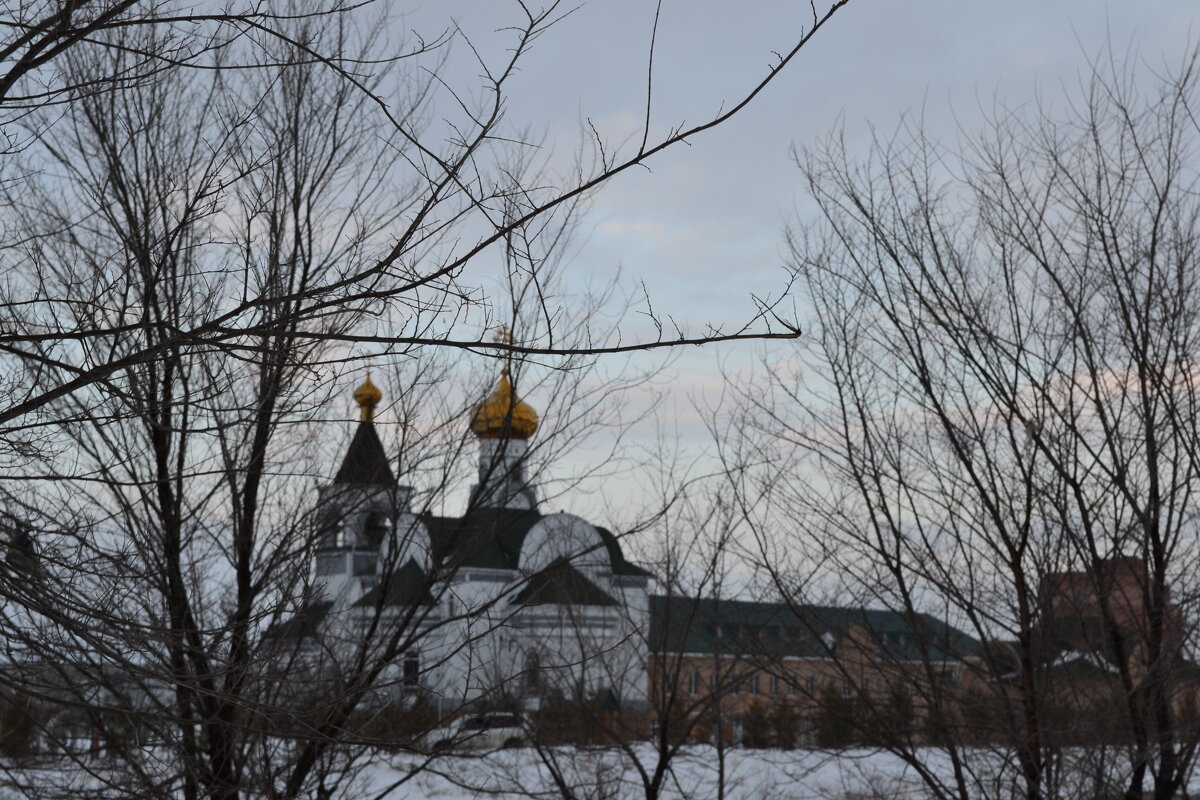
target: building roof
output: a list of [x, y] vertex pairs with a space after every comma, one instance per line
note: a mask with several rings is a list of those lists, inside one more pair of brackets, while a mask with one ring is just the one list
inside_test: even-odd
[[427, 575], [415, 561], [411, 559], [402, 566], [394, 570], [391, 575], [381, 581], [354, 603], [354, 607], [396, 606], [433, 605], [437, 602], [430, 592], [430, 582]]
[[597, 526], [596, 529], [604, 542], [605, 547], [609, 555], [614, 575], [644, 577], [653, 577], [653, 573], [626, 560], [617, 538], [609, 529]]
[[855, 607], [795, 606], [777, 602], [758, 602], [655, 595], [650, 598], [650, 647], [654, 651], [696, 654], [728, 654], [827, 658], [832, 648], [855, 626], [861, 627], [872, 637], [883, 655], [898, 660], [961, 658], [975, 650], [980, 643], [968, 635], [927, 614], [905, 615], [896, 612]]
[[513, 605], [542, 605], [547, 604], [570, 605], [611, 606], [617, 605], [617, 601], [597, 586], [565, 559], [560, 558], [554, 561], [544, 569], [529, 577], [523, 590], [516, 595], [512, 601]]
[[396, 481], [384, 448], [372, 421], [365, 420], [359, 422], [353, 438], [335, 478], [336, 482], [340, 484], [394, 486]]
[[[527, 534], [544, 517], [537, 510], [481, 507], [474, 509], [464, 517], [442, 517], [427, 515], [421, 517], [429, 531], [435, 561], [453, 566], [513, 570], [518, 569], [521, 549]], [[597, 528], [609, 557], [614, 576], [650, 576], [649, 572], [626, 560], [616, 537], [606, 528]]]
[[513, 570], [517, 568], [521, 546], [530, 529], [541, 519], [541, 515], [532, 510], [500, 508], [475, 508], [464, 517], [446, 517], [423, 515], [422, 519], [429, 532], [433, 557], [436, 563], [445, 564], [453, 568], [469, 567]]
[[322, 601], [313, 603], [307, 603], [298, 610], [291, 618], [271, 626], [265, 633], [266, 638], [289, 639], [310, 637], [317, 634], [322, 623], [332, 607], [333, 603], [329, 601]]

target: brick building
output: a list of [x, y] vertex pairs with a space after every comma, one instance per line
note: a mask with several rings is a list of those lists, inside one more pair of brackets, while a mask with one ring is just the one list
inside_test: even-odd
[[[977, 640], [928, 614], [911, 615], [857, 607], [795, 606], [779, 603], [652, 596], [650, 606], [650, 694], [656, 704], [671, 691], [714, 720], [698, 727], [698, 738], [712, 737], [717, 729], [726, 741], [770, 744], [786, 737], [786, 744], [837, 744], [867, 725], [901, 727], [905, 730], [878, 732], [907, 734], [922, 727], [931, 710], [929, 683], [948, 685], [962, 680], [964, 660], [979, 647]], [[765, 724], [769, 729], [766, 736], [749, 728]], [[875, 715], [874, 723], [867, 723], [863, 715]], [[782, 725], [791, 726], [786, 735], [779, 732]]]
[[[1183, 644], [1183, 624], [1179, 607], [1171, 602], [1169, 586], [1156, 587], [1150, 579], [1144, 561], [1130, 556], [1101, 560], [1093, 569], [1047, 573], [1039, 583], [1040, 632], [1046, 647], [1060, 650], [1099, 653], [1108, 659], [1128, 658], [1151, 639], [1153, 619], [1150, 609], [1157, 605], [1162, 608], [1162, 635], [1165, 649], [1178, 650]], [[1163, 596], [1156, 599], [1155, 592], [1161, 592]]]

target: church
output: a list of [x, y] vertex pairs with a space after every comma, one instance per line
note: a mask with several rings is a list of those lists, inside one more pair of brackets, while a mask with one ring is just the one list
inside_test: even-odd
[[315, 510], [311, 598], [294, 618], [276, 627], [274, 634], [311, 643], [323, 653], [359, 653], [365, 645], [394, 664], [385, 676], [391, 700], [421, 700], [446, 711], [479, 701], [512, 701], [534, 710], [552, 693], [604, 700], [629, 711], [644, 708], [647, 701], [647, 637], [651, 573], [627, 560], [613, 532], [568, 513], [542, 514], [536, 490], [525, 469], [530, 441], [540, 425], [536, 411], [516, 395], [507, 365], [490, 395], [476, 406], [468, 424], [478, 443], [478, 476], [465, 513], [459, 517], [436, 516], [411, 508], [412, 488], [398, 483], [374, 420], [383, 393], [368, 377], [353, 393], [361, 416], [334, 480], [320, 489]]
[[826, 607], [664, 594], [653, 574], [627, 559], [614, 533], [569, 513], [543, 514], [525, 465], [540, 422], [536, 411], [516, 394], [508, 367], [503, 368], [493, 391], [473, 408], [468, 427], [478, 443], [478, 472], [463, 516], [441, 517], [411, 507], [413, 488], [399, 484], [374, 421], [383, 394], [369, 377], [353, 392], [361, 415], [335, 477], [320, 489], [315, 507], [310, 599], [293, 618], [275, 627], [272, 635], [308, 646], [309, 661], [323, 662], [320, 675], [363, 656], [390, 664], [377, 702], [425, 703], [443, 713], [490, 702], [535, 712], [556, 696], [602, 703], [603, 709], [664, 714], [677, 704], [687, 709], [689, 730], [704, 731], [713, 714], [725, 720], [720, 736], [730, 742], [742, 741], [742, 719], [753, 706], [785, 707], [802, 725], [797, 743], [815, 743], [825, 695], [848, 697], [883, 691], [933, 660], [947, 680], [957, 683], [978, 642], [935, 617], [856, 607]]

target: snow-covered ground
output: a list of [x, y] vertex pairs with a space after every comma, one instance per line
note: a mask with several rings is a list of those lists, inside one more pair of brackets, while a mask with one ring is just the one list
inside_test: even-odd
[[[801, 750], [793, 751], [734, 749], [726, 751], [724, 759], [724, 796], [730, 800], [815, 800], [819, 798], [921, 798], [926, 795], [911, 769], [893, 755], [872, 751], [850, 751], [832, 754]], [[550, 770], [533, 749], [513, 749], [471, 758], [441, 759], [403, 784], [396, 785], [412, 767], [413, 759], [401, 756], [372, 773], [372, 795], [388, 790], [387, 800], [479, 800], [485, 797], [559, 797]], [[616, 751], [563, 750], [551, 755], [579, 798], [614, 800], [645, 797], [634, 760]], [[721, 764], [715, 747], [693, 747], [675, 759], [663, 796], [670, 800], [701, 800], [720, 796]], [[638, 751], [640, 762], [651, 770], [655, 761], [649, 747]]]
[[[831, 753], [803, 750], [788, 751], [733, 749], [725, 752], [723, 769], [716, 748], [698, 745], [687, 750], [676, 759], [661, 797], [670, 800], [804, 800], [923, 800], [934, 796], [918, 776], [916, 769], [892, 754], [872, 750], [854, 750]], [[543, 758], [534, 749], [522, 748], [475, 756], [438, 759], [413, 775], [414, 758], [399, 755], [368, 771], [362, 797], [379, 797], [388, 800], [482, 800], [486, 798], [564, 798]], [[566, 748], [548, 753], [576, 800], [639, 800], [645, 796], [634, 759], [615, 750], [590, 751]], [[1129, 763], [1114, 749], [1096, 748], [1062, 752], [1045, 795], [1067, 799], [1120, 796]], [[1019, 784], [1012, 759], [992, 750], [961, 750], [958, 775], [964, 780], [972, 797], [1007, 798]], [[919, 753], [921, 764], [952, 787], [955, 771], [944, 751], [932, 749]], [[636, 761], [651, 770], [654, 763], [653, 750], [644, 745], [636, 750]], [[1195, 794], [1200, 784], [1193, 774], [1188, 793]]]
[[[648, 745], [636, 745], [632, 755], [615, 749], [565, 748], [540, 752], [528, 747], [471, 755], [440, 755], [432, 759], [413, 755], [366, 752], [338, 787], [336, 796], [366, 800], [483, 800], [490, 798], [541, 800], [643, 800], [646, 796], [637, 766], [654, 769], [654, 753]], [[894, 755], [870, 749], [835, 752], [728, 749], [722, 757], [712, 746], [694, 746], [677, 755], [660, 795], [663, 800], [884, 800], [926, 800], [936, 795], [921, 781], [916, 769]], [[125, 782], [130, 775], [106, 761], [78, 760], [63, 763], [41, 758], [40, 763], [16, 769], [0, 767], [0, 800], [54, 796], [90, 797], [143, 795]], [[1052, 771], [1057, 778], [1044, 795], [1061, 800], [1088, 800], [1119, 795], [1129, 766], [1121, 752], [1110, 747], [1064, 751]], [[972, 797], [1009, 800], [1020, 785], [1010, 756], [984, 749], [963, 749], [958, 771]], [[946, 783], [951, 796], [955, 772], [944, 750], [930, 749], [918, 753], [922, 768]], [[1196, 797], [1200, 783], [1193, 774], [1187, 794]], [[155, 752], [148, 749], [144, 766], [153, 772]]]

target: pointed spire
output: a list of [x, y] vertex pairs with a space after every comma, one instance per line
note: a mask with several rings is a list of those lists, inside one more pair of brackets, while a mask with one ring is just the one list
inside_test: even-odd
[[369, 372], [363, 383], [354, 391], [353, 396], [360, 408], [360, 422], [335, 479], [338, 483], [394, 486], [396, 481], [384, 448], [373, 422], [376, 407], [382, 398], [382, 391], [372, 383]]
[[335, 479], [337, 483], [346, 484], [395, 486], [396, 481], [386, 453], [373, 424], [370, 420], [360, 422]]

